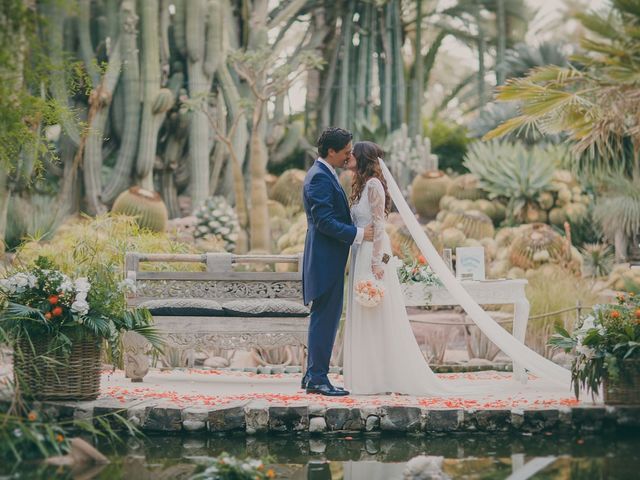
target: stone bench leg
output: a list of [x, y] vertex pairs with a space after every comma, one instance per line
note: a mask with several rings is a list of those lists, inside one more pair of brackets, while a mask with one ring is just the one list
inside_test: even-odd
[[148, 354], [149, 348], [149, 342], [136, 332], [127, 331], [123, 336], [124, 364], [126, 378], [130, 378], [132, 382], [142, 382], [144, 377], [149, 372], [149, 358]]

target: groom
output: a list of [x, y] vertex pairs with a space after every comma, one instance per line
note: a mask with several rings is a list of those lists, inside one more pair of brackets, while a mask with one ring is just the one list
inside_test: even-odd
[[303, 199], [308, 225], [303, 258], [303, 294], [305, 306], [312, 301], [308, 341], [308, 366], [301, 385], [307, 392], [331, 396], [349, 395], [347, 391], [332, 385], [327, 376], [333, 346], [342, 311], [345, 267], [351, 245], [373, 240], [373, 227], [357, 228], [352, 223], [347, 197], [338, 180], [335, 167], [344, 167], [351, 157], [352, 143], [352, 133], [340, 128], [330, 127], [323, 131], [318, 141], [319, 157], [307, 173], [303, 188]]

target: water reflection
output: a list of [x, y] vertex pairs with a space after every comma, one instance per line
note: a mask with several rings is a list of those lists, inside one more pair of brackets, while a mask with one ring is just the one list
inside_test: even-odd
[[100, 470], [80, 471], [57, 470], [35, 465], [23, 465], [16, 469], [0, 464], [0, 478], [43, 478], [164, 480], [189, 478], [206, 458], [225, 452], [238, 457], [270, 457], [274, 459], [274, 467], [280, 478], [303, 480], [401, 480], [409, 460], [419, 456], [429, 456], [437, 464], [439, 475], [434, 478], [492, 479], [561, 478], [566, 479], [635, 478], [640, 468], [640, 437], [632, 434], [614, 436], [550, 436], [544, 435], [524, 436], [467, 434], [459, 435], [412, 437], [374, 437], [337, 435], [331, 438], [318, 438], [299, 436], [246, 437], [242, 436], [210, 437], [186, 437], [152, 436], [143, 441], [130, 439], [119, 449], [110, 453], [112, 463]]

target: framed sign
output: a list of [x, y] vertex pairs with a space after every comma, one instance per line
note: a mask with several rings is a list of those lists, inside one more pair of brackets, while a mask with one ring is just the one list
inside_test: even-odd
[[461, 280], [471, 280], [480, 281], [485, 280], [485, 272], [484, 247], [458, 247], [456, 250], [456, 277]]

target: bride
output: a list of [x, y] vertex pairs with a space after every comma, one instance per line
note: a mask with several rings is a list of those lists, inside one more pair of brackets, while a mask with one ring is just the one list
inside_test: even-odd
[[[374, 242], [366, 242], [352, 247], [347, 299], [347, 312], [344, 341], [344, 374], [345, 388], [355, 394], [374, 394], [397, 393], [426, 396], [447, 394], [447, 390], [429, 367], [418, 345], [408, 320], [396, 268], [393, 262], [385, 263], [385, 254], [391, 255], [390, 241], [385, 229], [385, 218], [391, 208], [391, 200], [378, 158], [384, 156], [381, 148], [373, 142], [363, 141], [355, 143], [352, 157], [347, 167], [354, 172], [351, 214], [355, 226], [364, 227], [373, 223], [374, 231]], [[375, 307], [365, 307], [353, 300], [354, 280], [372, 278], [373, 275], [383, 286], [385, 293], [381, 302]]]

